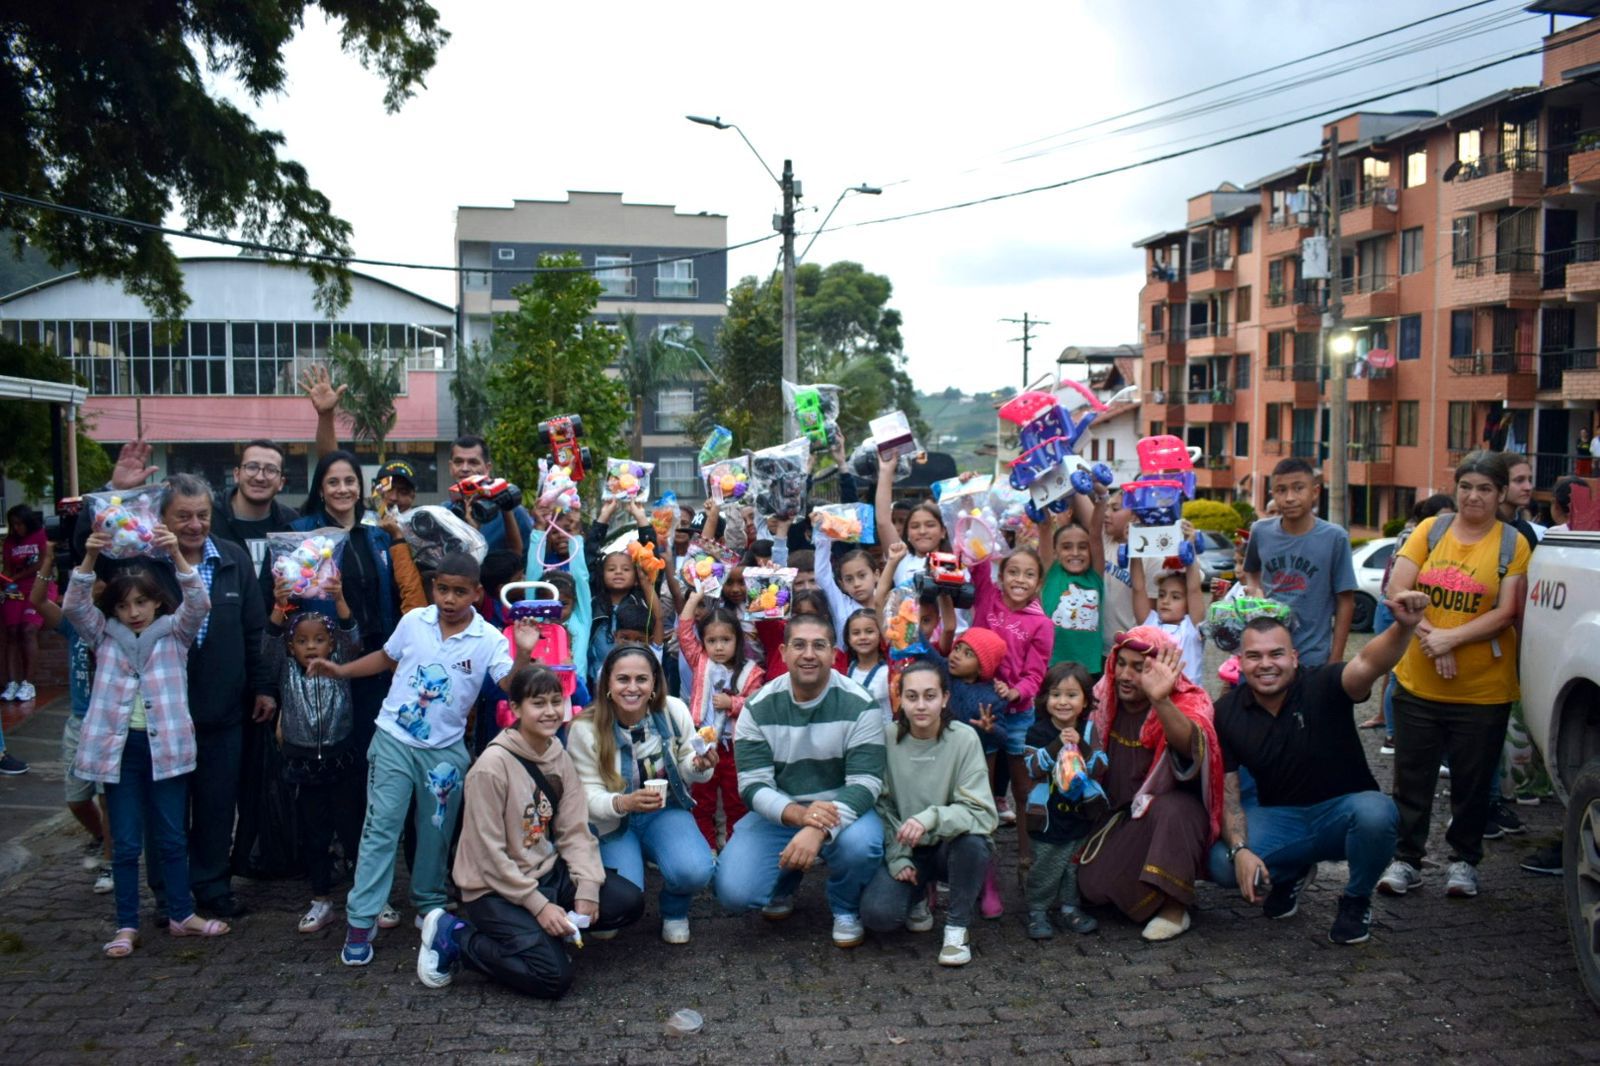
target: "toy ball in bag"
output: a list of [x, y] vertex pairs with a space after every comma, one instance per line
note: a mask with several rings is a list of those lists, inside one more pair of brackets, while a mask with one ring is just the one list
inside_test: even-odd
[[306, 534], [269, 534], [269, 549], [273, 556], [272, 572], [276, 578], [289, 583], [291, 596], [300, 599], [326, 599], [330, 584], [339, 577], [338, 559], [347, 538], [345, 531], [329, 527]]
[[1001, 543], [992, 516], [982, 508], [973, 508], [958, 515], [955, 524], [955, 540], [958, 555], [963, 562], [974, 564], [986, 561], [993, 555]]
[[725, 459], [714, 463], [702, 470], [709, 493], [714, 501], [741, 500], [746, 496], [750, 487], [749, 465], [742, 457], [738, 459]]
[[788, 617], [793, 582], [798, 572], [792, 568], [747, 568], [744, 572], [746, 587], [745, 616], [755, 620], [781, 619]]
[[651, 476], [655, 464], [637, 462], [633, 460], [610, 458], [607, 462], [607, 470], [604, 494], [605, 499], [635, 500], [648, 496]]
[[682, 579], [706, 596], [716, 596], [721, 590], [723, 583], [737, 558], [696, 537], [686, 552], [681, 565]]
[[123, 493], [91, 493], [87, 498], [91, 505], [93, 528], [111, 539], [102, 554], [111, 559], [124, 559], [161, 554], [154, 544], [154, 528], [159, 523], [158, 504], [160, 488], [151, 488]]

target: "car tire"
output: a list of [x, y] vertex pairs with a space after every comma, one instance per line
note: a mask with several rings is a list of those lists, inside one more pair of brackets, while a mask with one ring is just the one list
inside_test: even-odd
[[1376, 609], [1376, 601], [1368, 594], [1357, 591], [1354, 595], [1354, 608], [1350, 627], [1352, 632], [1369, 632], [1373, 631]]
[[1574, 780], [1569, 795], [1563, 843], [1563, 857], [1565, 909], [1580, 978], [1592, 1000], [1600, 1006], [1600, 758], [1590, 759]]

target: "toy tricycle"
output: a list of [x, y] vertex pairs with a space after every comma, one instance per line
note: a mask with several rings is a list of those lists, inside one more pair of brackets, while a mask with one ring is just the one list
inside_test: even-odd
[[1197, 534], [1193, 540], [1184, 539], [1181, 530], [1181, 511], [1187, 488], [1181, 480], [1163, 477], [1141, 479], [1127, 483], [1122, 487], [1124, 507], [1135, 515], [1139, 522], [1128, 529], [1128, 540], [1118, 548], [1118, 565], [1126, 568], [1130, 555], [1146, 558], [1163, 558], [1169, 568], [1190, 566], [1204, 548], [1204, 542]]
[[549, 447], [554, 465], [568, 468], [572, 480], [577, 483], [584, 479], [587, 467], [592, 465], [592, 456], [589, 448], [580, 444], [580, 438], [583, 431], [581, 415], [558, 416], [538, 424], [537, 431]]
[[956, 556], [950, 553], [934, 552], [928, 555], [926, 569], [916, 574], [913, 579], [913, 588], [922, 602], [933, 602], [941, 596], [949, 596], [957, 609], [969, 609], [975, 601], [975, 587]]
[[1073, 381], [1064, 384], [1075, 392], [1090, 408], [1077, 422], [1057, 395], [1040, 392], [1024, 392], [1000, 407], [999, 416], [1018, 425], [1022, 452], [1011, 464], [1010, 484], [1014, 489], [1029, 492], [1028, 516], [1036, 522], [1042, 521], [1045, 511], [1065, 512], [1073, 492], [1090, 493], [1096, 483], [1111, 485], [1114, 473], [1103, 463], [1090, 464], [1074, 453], [1080, 437], [1104, 407], [1089, 391]]
[[[539, 630], [539, 638], [528, 661], [542, 665], [558, 674], [564, 696], [570, 699], [576, 690], [576, 669], [572, 662], [569, 634], [561, 622], [563, 605], [556, 587], [546, 582], [512, 582], [501, 587], [500, 598], [508, 622], [503, 632], [509, 643], [513, 661], [520, 659], [516, 645], [515, 628], [517, 621], [525, 618], [534, 620]], [[540, 594], [537, 598], [527, 597], [514, 602], [508, 597], [516, 589]]]
[[1187, 498], [1194, 498], [1195, 493], [1194, 464], [1200, 457], [1200, 448], [1187, 446], [1178, 438], [1169, 434], [1162, 434], [1141, 439], [1136, 445], [1142, 476], [1164, 478], [1181, 482]]

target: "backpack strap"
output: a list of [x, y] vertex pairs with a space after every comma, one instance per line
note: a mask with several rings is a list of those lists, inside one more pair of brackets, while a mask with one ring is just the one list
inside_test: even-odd
[[553, 787], [551, 783], [533, 761], [507, 748], [508, 752], [521, 763], [537, 790], [549, 799], [553, 811], [559, 809], [562, 794], [559, 788]]
[[1452, 524], [1454, 516], [1454, 512], [1435, 516], [1427, 537], [1427, 546], [1430, 556]]

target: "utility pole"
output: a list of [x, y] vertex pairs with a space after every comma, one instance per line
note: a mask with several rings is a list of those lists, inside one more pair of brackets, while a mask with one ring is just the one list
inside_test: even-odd
[[1030, 381], [1029, 372], [1029, 360], [1033, 335], [1032, 331], [1034, 327], [1051, 324], [1046, 321], [1032, 319], [1026, 311], [1021, 319], [1007, 318], [999, 321], [1014, 324], [1020, 324], [1023, 328], [1022, 336], [1018, 338], [1013, 338], [1011, 342], [1019, 342], [1023, 345], [1022, 380], [1022, 389], [1026, 390], [1029, 386]]
[[[783, 194], [783, 211], [778, 226], [783, 238], [782, 309], [782, 375], [785, 380], [798, 385], [795, 275], [796, 267], [795, 244], [795, 203], [799, 194], [790, 159], [785, 159], [780, 183]], [[786, 403], [784, 416], [786, 441], [799, 435], [794, 413]]]
[[1333, 340], [1342, 320], [1341, 206], [1338, 197], [1339, 136], [1336, 125], [1326, 141], [1324, 234], [1327, 238], [1330, 270], [1329, 294], [1319, 333], [1319, 349], [1330, 373], [1329, 405], [1330, 409], [1329, 458], [1329, 514], [1331, 522], [1348, 530], [1347, 468], [1348, 452], [1347, 352], [1335, 353]]

